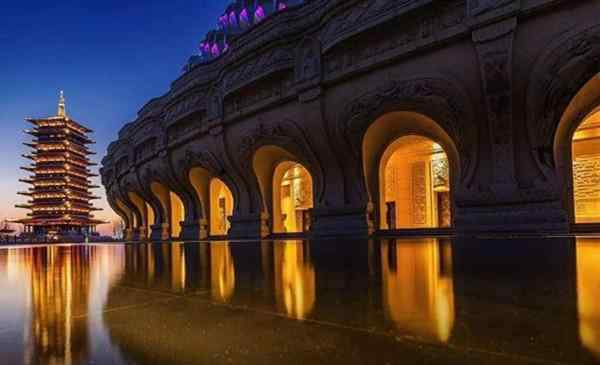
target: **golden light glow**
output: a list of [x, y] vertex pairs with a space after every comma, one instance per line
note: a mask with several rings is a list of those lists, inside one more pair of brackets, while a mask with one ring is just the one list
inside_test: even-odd
[[600, 360], [600, 302], [598, 299], [600, 296], [600, 264], [600, 239], [588, 238], [577, 238], [576, 251], [577, 273], [577, 300], [579, 323], [579, 334], [582, 345], [589, 350]]
[[430, 239], [416, 239], [408, 241], [403, 240], [382, 242], [381, 249], [382, 280], [383, 284], [382, 292], [384, 308], [387, 314], [399, 330], [427, 339], [445, 342], [449, 340], [455, 319], [453, 281], [452, 276], [452, 255], [450, 243], [442, 243], [435, 239]]
[[171, 209], [170, 208], [171, 215], [171, 237], [179, 237], [182, 229], [181, 224], [185, 218], [185, 210], [184, 205], [182, 201], [177, 194], [171, 191], [170, 194], [170, 199]]
[[380, 172], [380, 195], [381, 229], [421, 228], [448, 227], [451, 223], [451, 211], [449, 173], [447, 156], [443, 150], [438, 144], [427, 138], [418, 136], [406, 136], [397, 140], [388, 147], [381, 159]]
[[210, 234], [214, 236], [226, 235], [230, 228], [230, 223], [229, 218], [233, 213], [233, 196], [230, 190], [223, 181], [217, 178], [213, 178], [210, 182]]
[[230, 250], [229, 243], [225, 242], [216, 242], [210, 244], [211, 270], [211, 291], [213, 299], [223, 302], [228, 302], [232, 296], [235, 288], [235, 272], [234, 261]]
[[574, 134], [572, 146], [574, 189], [575, 223], [600, 223], [600, 112], [597, 112], [583, 121]]
[[304, 319], [312, 310], [314, 306], [316, 297], [315, 270], [310, 261], [309, 244], [302, 241], [284, 241], [274, 243], [275, 286], [275, 291], [277, 304], [280, 310], [292, 317], [298, 319]]
[[273, 178], [273, 205], [274, 213], [273, 220], [274, 232], [280, 233], [289, 232], [302, 232], [309, 229], [310, 219], [306, 213], [313, 208], [313, 184], [311, 175], [302, 165], [290, 162], [284, 162], [279, 164], [275, 170]]

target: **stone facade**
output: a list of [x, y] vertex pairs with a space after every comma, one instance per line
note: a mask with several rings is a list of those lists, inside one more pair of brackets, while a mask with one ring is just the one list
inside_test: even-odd
[[443, 147], [448, 156], [453, 231], [461, 235], [476, 232], [568, 232], [574, 228], [573, 183], [569, 141], [582, 119], [600, 105], [600, 4], [594, 0], [567, 1], [555, 0], [450, 0], [315, 0], [268, 18], [231, 41], [229, 52], [205, 64], [195, 65], [173, 83], [168, 93], [145, 104], [135, 121], [124, 126], [103, 160], [101, 174], [110, 205], [125, 221], [129, 238], [140, 237], [142, 215], [127, 195], [134, 191], [154, 209], [154, 222], [150, 222], [151, 238], [167, 239], [170, 214], [150, 190], [151, 182], [159, 182], [178, 195], [186, 208], [180, 239], [206, 239], [206, 211], [189, 179], [190, 168], [202, 167], [210, 177], [218, 177], [229, 187], [235, 201], [229, 234], [230, 238], [263, 237], [272, 234], [272, 220], [267, 197], [263, 197], [252, 162], [257, 149], [273, 145], [286, 152], [277, 157], [303, 164], [313, 177], [312, 235], [364, 235], [376, 233], [380, 222], [378, 164], [385, 147], [401, 136], [416, 134], [428, 137]]

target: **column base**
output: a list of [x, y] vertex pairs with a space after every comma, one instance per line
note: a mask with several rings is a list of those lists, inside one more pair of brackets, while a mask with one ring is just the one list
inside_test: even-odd
[[231, 227], [227, 236], [232, 239], [260, 239], [268, 236], [270, 232], [268, 225], [268, 216], [265, 214], [259, 214], [255, 215], [250, 215], [246, 216], [234, 215], [231, 219]]
[[208, 225], [206, 219], [202, 219], [197, 222], [186, 223], [182, 223], [181, 227], [182, 227], [181, 233], [179, 238], [184, 241], [192, 241], [205, 240], [208, 236]]
[[123, 232], [123, 240], [127, 242], [132, 241], [133, 241], [134, 233], [133, 229], [125, 229]]
[[461, 208], [457, 210], [454, 221], [457, 235], [463, 235], [489, 233], [526, 233], [535, 234], [558, 233], [568, 233], [570, 228], [568, 216], [565, 210], [560, 207], [558, 203], [530, 203], [526, 205], [509, 205]]
[[326, 209], [321, 208], [317, 209], [313, 209], [311, 229], [309, 233], [310, 237], [325, 237], [329, 236], [334, 237], [358, 237], [356, 238], [367, 237], [375, 232], [372, 222], [368, 218], [367, 209], [358, 208]]
[[153, 241], [165, 241], [170, 240], [170, 232], [169, 228], [170, 228], [168, 224], [157, 224], [159, 225], [154, 225], [151, 227], [152, 233], [151, 231], [150, 239]]

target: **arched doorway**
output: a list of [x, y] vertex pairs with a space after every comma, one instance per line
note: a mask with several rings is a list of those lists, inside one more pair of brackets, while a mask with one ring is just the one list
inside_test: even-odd
[[226, 236], [231, 226], [230, 219], [233, 213], [234, 201], [232, 192], [223, 181], [217, 178], [212, 178], [210, 181], [209, 191], [210, 197], [210, 236]]
[[142, 234], [141, 239], [146, 239], [150, 236], [151, 232], [151, 227], [154, 223], [154, 212], [150, 205], [141, 198], [137, 193], [133, 192], [129, 192], [128, 195], [129, 199], [134, 205], [138, 211], [141, 218], [141, 222], [139, 222], [139, 226], [136, 228], [143, 228], [144, 232], [140, 231], [140, 234]]
[[574, 217], [576, 224], [581, 224], [600, 223], [600, 111], [596, 111], [586, 117], [573, 134], [571, 150], [572, 154], [573, 181]]
[[431, 118], [419, 113], [402, 111], [386, 113], [370, 124], [363, 136], [362, 143], [362, 155], [365, 183], [370, 203], [368, 209], [373, 212], [373, 227], [380, 230], [425, 229], [451, 228], [453, 224], [453, 202], [452, 187], [460, 175], [459, 152], [453, 140], [443, 127]]
[[302, 157], [300, 149], [289, 146], [294, 152], [276, 145], [265, 145], [256, 150], [253, 157], [253, 170], [260, 190], [263, 212], [268, 213], [270, 232], [278, 234], [285, 233], [302, 233], [310, 230], [312, 210], [314, 206], [315, 188], [313, 171], [307, 159]]
[[313, 182], [312, 177], [308, 170], [300, 164], [290, 161], [280, 162], [275, 169], [273, 176], [273, 233], [295, 233], [306, 232], [310, 230], [310, 212], [313, 207]]
[[166, 213], [162, 215], [167, 217], [170, 231], [170, 236], [172, 239], [180, 237], [181, 232], [181, 224], [185, 217], [185, 207], [180, 197], [162, 184], [154, 181], [151, 185], [152, 192], [159, 201], [162, 209]]
[[383, 154], [380, 164], [380, 209], [382, 216], [380, 229], [401, 229], [451, 227], [451, 219], [450, 186], [448, 176], [448, 161], [447, 156], [442, 147], [429, 138], [415, 135], [410, 135], [399, 138], [390, 144]]

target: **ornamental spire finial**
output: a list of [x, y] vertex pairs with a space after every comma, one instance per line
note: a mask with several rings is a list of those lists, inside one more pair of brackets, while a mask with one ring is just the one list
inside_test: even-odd
[[65, 102], [64, 93], [61, 89], [60, 93], [58, 107], [58, 114], [56, 114], [60, 117], [66, 117]]

